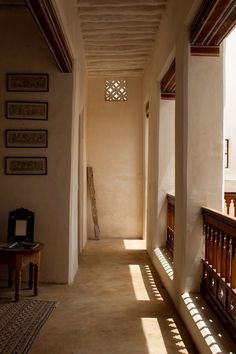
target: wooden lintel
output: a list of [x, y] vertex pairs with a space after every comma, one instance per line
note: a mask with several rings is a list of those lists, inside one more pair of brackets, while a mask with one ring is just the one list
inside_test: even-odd
[[65, 73], [71, 73], [73, 68], [72, 57], [59, 21], [55, 11], [51, 2], [51, 0], [25, 0], [31, 12], [43, 35], [52, 53], [61, 71]]
[[175, 59], [171, 64], [169, 68], [164, 76], [161, 81], [161, 98], [164, 99], [175, 99], [175, 88], [176, 84], [175, 73]]
[[212, 47], [208, 46], [191, 46], [191, 55], [194, 56], [204, 56], [219, 57], [220, 53], [220, 49], [219, 46]]
[[176, 93], [161, 93], [161, 99], [168, 100], [175, 100], [176, 98]]

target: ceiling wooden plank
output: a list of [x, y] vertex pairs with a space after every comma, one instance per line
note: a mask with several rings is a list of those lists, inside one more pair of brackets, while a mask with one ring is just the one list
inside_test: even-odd
[[100, 70], [102, 73], [109, 68], [116, 72], [126, 72], [131, 69], [142, 73], [149, 59], [151, 51], [154, 45], [156, 36], [167, 0], [122, 0], [118, 1], [104, 0], [78, 0], [78, 13], [80, 17], [81, 26], [88, 72], [97, 74]]
[[117, 2], [111, 2], [111, 0], [78, 0], [77, 2], [77, 6], [80, 7], [94, 7], [92, 6], [101, 7], [105, 7], [109, 6], [116, 7], [123, 7], [135, 5], [136, 6], [142, 6], [146, 5], [151, 6], [159, 4], [162, 5], [166, 5], [167, 1], [168, 0], [138, 0], [140, 1], [134, 0], [129, 0], [125, 1], [125, 0]]

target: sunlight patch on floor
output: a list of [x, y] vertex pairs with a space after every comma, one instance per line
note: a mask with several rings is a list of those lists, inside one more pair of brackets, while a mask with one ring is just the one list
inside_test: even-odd
[[185, 345], [180, 334], [175, 322], [173, 318], [167, 318], [167, 320], [166, 320], [174, 341], [175, 341], [176, 351], [178, 353], [184, 354], [188, 354], [189, 353], [185, 346]]
[[163, 301], [163, 299], [157, 287], [150, 268], [149, 265], [145, 265], [145, 269], [149, 282], [151, 288], [153, 293], [155, 296], [157, 300], [162, 301]]
[[127, 240], [123, 240], [124, 246], [126, 250], [146, 250], [146, 241], [141, 239], [129, 240], [131, 239], [125, 239]]
[[161, 330], [157, 320], [156, 318], [141, 318], [143, 330], [146, 340], [148, 351], [149, 354], [163, 354], [167, 353], [167, 352], [163, 338], [161, 334]]
[[129, 268], [133, 286], [135, 295], [137, 300], [142, 300], [146, 301], [149, 300], [150, 302], [150, 298], [147, 292], [143, 279], [142, 273], [139, 265], [129, 265]]
[[[167, 323], [167, 327], [163, 326], [158, 323], [158, 318], [141, 318], [143, 330], [146, 340], [148, 351], [149, 354], [163, 354], [168, 353], [170, 349], [171, 344], [172, 352], [175, 347], [175, 352], [179, 354], [188, 354], [189, 352], [187, 349], [177, 328], [173, 318], [166, 319]], [[165, 343], [165, 336], [168, 338], [167, 347]]]

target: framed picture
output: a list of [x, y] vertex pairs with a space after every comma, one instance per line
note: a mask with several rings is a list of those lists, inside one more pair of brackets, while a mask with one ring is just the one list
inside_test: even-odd
[[47, 120], [48, 118], [48, 103], [46, 102], [39, 102], [17, 101], [7, 101], [6, 104], [6, 118], [8, 119], [12, 119], [33, 120]]
[[48, 74], [22, 74], [10, 73], [8, 74], [7, 75], [7, 91], [22, 92], [48, 92], [49, 90], [49, 78]]
[[5, 157], [5, 174], [8, 175], [46, 175], [47, 173], [47, 158], [45, 157]]
[[46, 148], [47, 146], [47, 130], [6, 130], [5, 133], [5, 146], [9, 148]]

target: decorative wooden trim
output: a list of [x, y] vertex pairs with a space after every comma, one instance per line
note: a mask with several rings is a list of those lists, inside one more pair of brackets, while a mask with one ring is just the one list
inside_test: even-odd
[[149, 118], [149, 102], [148, 100], [145, 106], [145, 110], [146, 118]]
[[194, 56], [204, 56], [219, 57], [220, 53], [220, 49], [219, 46], [211, 47], [213, 46], [191, 46], [191, 55]]
[[172, 100], [176, 98], [175, 89], [176, 84], [175, 77], [175, 59], [172, 63], [164, 76], [161, 81], [161, 98], [164, 99]]
[[213, 209], [203, 207], [201, 208], [202, 212], [203, 220], [204, 222], [212, 224], [219, 229], [220, 229], [227, 234], [229, 234], [236, 238], [236, 219], [232, 218], [225, 214]]
[[161, 99], [168, 100], [175, 100], [176, 98], [176, 94], [174, 93], [161, 93]]
[[173, 205], [171, 206], [175, 206], [175, 196], [171, 195], [172, 194], [167, 194], [167, 198], [168, 204]]
[[166, 243], [166, 247], [170, 253], [173, 259], [174, 252], [174, 248], [175, 230], [175, 198], [173, 195], [167, 194], [167, 224]]
[[221, 43], [236, 24], [236, 5], [235, 0], [203, 0], [202, 4], [199, 10], [192, 23], [190, 32], [191, 32], [190, 38], [191, 40], [191, 55], [210, 56], [219, 56], [219, 46]]
[[46, 40], [51, 51], [61, 71], [65, 73], [71, 73], [73, 68], [72, 57], [70, 50], [68, 46], [63, 32], [57, 16], [52, 4], [51, 0], [26, 0], [26, 4], [27, 4], [31, 12], [43, 35]]
[[[205, 299], [206, 299], [210, 306], [217, 315], [222, 323], [223, 326], [227, 329], [234, 340], [236, 340], [236, 334], [235, 307], [236, 295], [234, 291], [228, 285], [214, 270], [208, 263], [203, 260], [203, 274], [201, 284], [201, 292]], [[214, 280], [214, 288], [212, 288], [212, 283]]]

